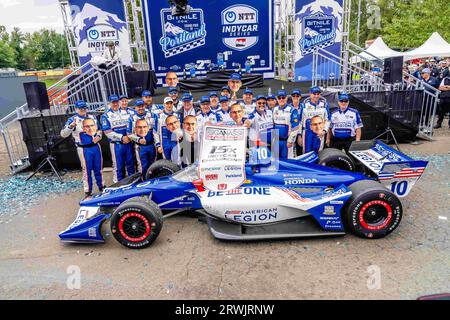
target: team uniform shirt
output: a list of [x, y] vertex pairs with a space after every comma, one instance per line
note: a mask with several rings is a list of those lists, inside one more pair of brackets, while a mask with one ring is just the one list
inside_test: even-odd
[[157, 115], [163, 112], [164, 110], [164, 106], [162, 105], [152, 104], [149, 106], [147, 106], [147, 110]]
[[173, 104], [173, 108], [174, 112], [179, 112], [183, 107], [183, 102], [181, 101], [174, 101]]
[[250, 141], [254, 142], [258, 140], [262, 141], [266, 143], [271, 143], [271, 139], [272, 131], [274, 127], [273, 114], [271, 110], [265, 110], [262, 114], [255, 110], [255, 111], [250, 114], [248, 118], [250, 120], [251, 124], [249, 133], [249, 137]]
[[[243, 101], [238, 102], [241, 104], [244, 109], [244, 116], [247, 117], [254, 111], [255, 111], [256, 105], [255, 101], [250, 104], [247, 104]], [[230, 105], [231, 107], [231, 104]]]
[[[279, 139], [286, 141], [289, 137], [290, 132], [295, 129], [299, 126], [299, 117], [298, 112], [295, 108], [290, 105], [286, 105], [282, 108], [281, 106], [277, 105], [273, 110], [273, 116], [272, 114], [274, 124], [273, 128], [279, 132]], [[289, 141], [292, 142], [294, 141]]]
[[[61, 131], [61, 137], [66, 138], [72, 135], [73, 138], [77, 147], [77, 153], [81, 163], [82, 171], [84, 192], [88, 193], [92, 193], [93, 184], [91, 172], [93, 171], [98, 189], [103, 189], [103, 176], [102, 172], [103, 166], [102, 152], [99, 144], [93, 141], [94, 137], [102, 137], [101, 132], [97, 132], [93, 137], [84, 132], [82, 122], [86, 119], [92, 119], [97, 125], [100, 131], [100, 128], [95, 117], [91, 115], [84, 117], [77, 115], [70, 117]], [[74, 122], [77, 124], [74, 128], [68, 127]]]
[[101, 116], [102, 129], [103, 129], [110, 142], [110, 149], [112, 157], [113, 167], [113, 182], [116, 183], [124, 178], [123, 172], [125, 167], [129, 177], [135, 173], [135, 168], [133, 154], [133, 147], [132, 143], [124, 144], [122, 142], [122, 138], [127, 135], [127, 131], [130, 115], [125, 111], [121, 109], [114, 111], [111, 109]]
[[209, 122], [212, 124], [216, 124], [221, 122], [222, 120], [219, 114], [210, 111], [206, 114], [202, 112], [201, 112], [196, 116], [197, 120], [197, 129], [199, 133], [200, 142], [201, 141], [204, 127], [207, 122]]
[[122, 108], [120, 109], [125, 111], [131, 116], [133, 115], [137, 112], [135, 110], [129, 107], [125, 108], [127, 109], [122, 109]]
[[158, 146], [159, 142], [163, 150], [163, 157], [168, 160], [172, 160], [172, 152], [173, 148], [177, 145], [177, 141], [173, 139], [173, 135], [167, 127], [166, 122], [167, 117], [174, 115], [181, 121], [179, 113], [174, 112], [170, 113], [164, 111], [157, 116], [158, 131], [158, 135], [156, 143]]
[[309, 131], [310, 125], [310, 119], [315, 116], [319, 116], [323, 119], [324, 123], [324, 131], [328, 131], [330, 125], [331, 115], [329, 109], [328, 103], [323, 99], [319, 99], [318, 103], [314, 104], [308, 97], [301, 105], [299, 119], [300, 117], [300, 122], [302, 130], [308, 129]]
[[210, 107], [212, 112], [216, 113], [220, 111], [221, 109], [220, 105], [215, 106], [215, 107], [211, 105]]
[[231, 118], [230, 113], [231, 112], [227, 111], [226, 112], [221, 109], [216, 113], [220, 116], [221, 120], [221, 124], [224, 125], [232, 125], [234, 124], [234, 120]]
[[[158, 137], [158, 131], [157, 133], [158, 123], [158, 116], [151, 112], [146, 111], [143, 115], [138, 115], [140, 114], [136, 113], [132, 116], [129, 119], [127, 130], [127, 133], [130, 138], [133, 142], [137, 143], [140, 138], [136, 135], [135, 130], [135, 126], [137, 121], [143, 119], [145, 119], [149, 127], [149, 132], [153, 133], [152, 134], [151, 144], [155, 144], [155, 141], [159, 141]], [[158, 143], [157, 147], [159, 146], [159, 142]]]
[[197, 112], [194, 106], [192, 108], [187, 111], [183, 108], [178, 112], [180, 117], [182, 121], [188, 116], [192, 116], [196, 117], [197, 116]]
[[340, 139], [346, 139], [350, 138], [355, 137], [356, 133], [356, 129], [364, 127], [363, 126], [359, 112], [355, 109], [347, 107], [347, 109], [343, 112], [339, 109], [333, 112], [331, 118], [331, 128], [333, 137]]

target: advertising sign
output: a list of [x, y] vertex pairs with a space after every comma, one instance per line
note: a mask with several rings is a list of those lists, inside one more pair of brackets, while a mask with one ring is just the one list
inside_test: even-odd
[[239, 69], [239, 64], [243, 70], [247, 61], [251, 61], [251, 72], [262, 73], [267, 78], [273, 78], [274, 74], [273, 37], [274, 22], [273, 17], [273, 0], [226, 0], [216, 1], [190, 0], [189, 4], [192, 8], [189, 14], [184, 16], [173, 16], [167, 0], [148, 0], [143, 2], [147, 41], [151, 69], [155, 70], [158, 78], [162, 79], [168, 71], [175, 71], [181, 77], [186, 65], [195, 65], [197, 75], [205, 75], [211, 63], [218, 65], [223, 61], [227, 69]]
[[[315, 48], [321, 48], [337, 56], [340, 56], [342, 38], [343, 0], [296, 0], [295, 30], [296, 37], [295, 78], [296, 81], [308, 81], [312, 80], [312, 68], [313, 52]], [[323, 66], [317, 69], [323, 73], [316, 75], [324, 80], [330, 79], [334, 79], [339, 76], [340, 71], [338, 67], [331, 65], [327, 67]], [[329, 63], [324, 61], [320, 61], [320, 63]]]
[[205, 188], [212, 191], [228, 191], [239, 187], [244, 183], [246, 178], [245, 173], [246, 146], [247, 132], [247, 128], [241, 127], [205, 126], [203, 136], [199, 164], [199, 177], [203, 180]]
[[77, 46], [80, 63], [82, 65], [90, 61], [92, 57], [102, 54], [107, 47], [108, 41], [113, 41], [120, 52], [122, 64], [131, 65], [131, 52], [129, 42], [129, 33], [126, 25], [123, 1], [78, 0], [69, 0], [73, 25], [73, 29]]

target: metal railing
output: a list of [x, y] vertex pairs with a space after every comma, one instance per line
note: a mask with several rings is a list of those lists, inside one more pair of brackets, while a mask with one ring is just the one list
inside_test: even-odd
[[[43, 110], [44, 115], [70, 114], [74, 112], [74, 105], [77, 100], [84, 100], [87, 104], [90, 111], [99, 110], [107, 106], [108, 96], [112, 94], [127, 95], [127, 91], [123, 66], [119, 63], [106, 70], [98, 69], [91, 66], [89, 62], [77, 68], [71, 73], [47, 89], [50, 106], [50, 110]], [[24, 104], [0, 120], [0, 129], [8, 156], [10, 163], [10, 169], [13, 174], [17, 173], [25, 169], [31, 165], [28, 158], [28, 151], [23, 138], [20, 119], [37, 115], [38, 111], [28, 109], [28, 104]]]
[[[386, 84], [380, 74], [372, 72], [372, 65], [380, 66], [382, 60], [375, 57], [374, 61], [362, 57], [359, 63], [353, 63], [350, 59], [347, 61], [321, 48], [316, 48], [313, 53], [312, 74], [312, 84], [329, 90], [353, 92], [367, 92], [366, 96], [370, 101], [370, 92], [386, 92], [387, 95], [400, 91], [411, 91], [411, 96], [414, 100], [420, 96], [421, 101], [420, 106], [419, 131], [419, 137], [427, 139], [432, 139], [433, 133], [434, 121], [439, 100], [440, 91], [430, 85], [424, 81], [404, 72], [402, 81], [394, 84]], [[407, 115], [405, 121], [413, 123], [411, 116]], [[398, 100], [387, 99], [390, 103], [397, 104]], [[412, 91], [421, 91], [420, 95], [412, 93]], [[348, 48], [357, 46], [353, 44], [347, 44]], [[350, 53], [352, 49], [348, 49]]]

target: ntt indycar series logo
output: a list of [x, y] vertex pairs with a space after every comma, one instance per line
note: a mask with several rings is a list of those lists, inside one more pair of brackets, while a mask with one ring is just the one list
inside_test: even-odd
[[258, 10], [248, 5], [238, 4], [229, 7], [222, 11], [222, 33], [223, 43], [228, 47], [232, 49], [241, 51], [249, 49], [258, 43], [259, 39]]
[[204, 22], [204, 14], [202, 9], [192, 9], [188, 15], [180, 16], [172, 16], [172, 9], [163, 9], [161, 12], [162, 32], [162, 36], [159, 42], [161, 46], [166, 58], [174, 56], [199, 47], [205, 45], [206, 31], [206, 26]]
[[327, 15], [321, 12], [318, 12], [314, 14], [306, 17], [303, 20], [302, 29], [303, 27], [303, 35], [299, 43], [302, 54], [305, 55], [311, 53], [314, 49], [316, 47], [324, 48], [333, 45], [335, 42], [336, 36], [336, 32], [335, 17], [331, 15]]

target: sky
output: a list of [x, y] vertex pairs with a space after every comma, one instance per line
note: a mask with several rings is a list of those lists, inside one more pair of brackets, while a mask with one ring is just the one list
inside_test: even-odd
[[9, 32], [15, 27], [19, 27], [24, 32], [32, 32], [37, 31], [43, 28], [52, 29], [62, 33], [64, 26], [58, 0], [0, 0], [0, 25], [4, 25]]

